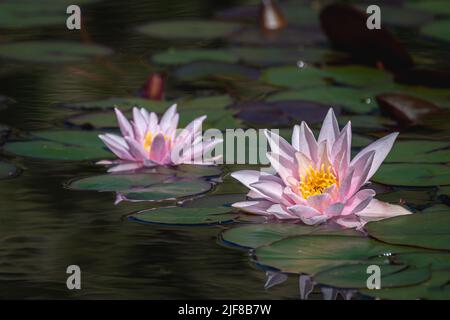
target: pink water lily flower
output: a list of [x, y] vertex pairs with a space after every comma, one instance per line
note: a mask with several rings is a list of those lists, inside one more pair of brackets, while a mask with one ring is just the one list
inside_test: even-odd
[[194, 120], [183, 129], [177, 131], [179, 119], [179, 115], [176, 111], [177, 106], [174, 104], [166, 111], [159, 121], [157, 115], [153, 112], [149, 113], [146, 109], [133, 107], [133, 121], [128, 121], [121, 111], [115, 107], [115, 111], [122, 136], [111, 134], [103, 134], [98, 136], [105, 144], [119, 159], [115, 161], [104, 160], [97, 163], [106, 165], [119, 164], [109, 169], [110, 172], [134, 170], [144, 167], [152, 167], [160, 165], [172, 166], [170, 165], [188, 164], [209, 165], [214, 164], [215, 158], [209, 159], [203, 159], [203, 155], [214, 148], [216, 144], [223, 141], [219, 139], [204, 142], [202, 138], [202, 124], [206, 117], [205, 115]]
[[266, 134], [271, 150], [266, 154], [277, 175], [259, 171], [245, 170], [232, 173], [232, 176], [249, 188], [248, 201], [236, 203], [232, 206], [247, 212], [280, 219], [298, 219], [309, 225], [319, 224], [330, 220], [348, 228], [361, 228], [367, 222], [411, 213], [401, 206], [385, 203], [374, 199], [375, 191], [366, 186], [391, 149], [398, 133], [392, 133], [374, 142], [362, 150], [351, 160], [351, 141], [352, 135], [350, 122], [340, 131], [334, 112], [331, 108], [326, 116], [317, 141], [305, 121], [293, 128], [292, 145], [280, 136], [266, 130]]

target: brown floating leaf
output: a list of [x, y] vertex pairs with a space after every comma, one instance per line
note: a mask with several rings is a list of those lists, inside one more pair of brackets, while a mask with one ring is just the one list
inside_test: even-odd
[[325, 7], [320, 14], [320, 19], [322, 27], [332, 44], [336, 48], [352, 53], [354, 57], [363, 62], [375, 64], [380, 60], [385, 67], [391, 70], [399, 70], [411, 68], [414, 64], [410, 55], [397, 38], [393, 36], [390, 32], [383, 28], [371, 30], [366, 27], [367, 14], [349, 5], [336, 3]]
[[262, 0], [261, 2], [259, 14], [259, 20], [260, 26], [263, 31], [275, 31], [283, 29], [287, 24], [285, 17], [278, 5], [271, 0]]
[[411, 125], [419, 123], [424, 116], [439, 111], [439, 107], [432, 103], [422, 99], [404, 94], [391, 93], [377, 95], [376, 98], [382, 112], [383, 113], [390, 116], [402, 125]]

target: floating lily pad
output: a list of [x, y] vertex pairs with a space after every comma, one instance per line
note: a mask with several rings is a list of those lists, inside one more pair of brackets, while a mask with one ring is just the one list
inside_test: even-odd
[[[367, 280], [370, 275], [371, 274], [366, 272], [370, 264], [359, 264], [355, 265], [348, 265], [340, 266], [326, 270], [317, 274], [314, 278], [314, 281], [320, 284], [335, 287], [349, 289], [367, 288]], [[380, 283], [382, 288], [399, 287], [415, 285], [423, 282], [429, 279], [431, 274], [428, 267], [420, 268], [409, 268], [404, 265], [383, 265], [379, 267], [381, 272]]]
[[375, 297], [383, 299], [406, 300], [422, 299], [439, 300], [450, 300], [450, 286], [447, 284], [450, 280], [450, 273], [447, 271], [441, 271], [439, 272], [432, 272], [431, 277], [429, 280], [416, 286], [410, 286], [398, 288], [391, 288], [376, 290], [372, 290], [364, 289], [360, 290], [361, 293], [367, 296]]
[[12, 177], [17, 174], [18, 170], [13, 164], [0, 160], [0, 179], [3, 179]]
[[174, 75], [178, 80], [185, 81], [194, 81], [210, 79], [257, 79], [259, 76], [259, 70], [235, 64], [214, 62], [194, 62], [180, 67], [174, 71]]
[[111, 54], [111, 50], [105, 47], [97, 45], [72, 42], [36, 41], [25, 42], [6, 43], [0, 45], [0, 57], [4, 58], [28, 62], [43, 63], [56, 63], [79, 62], [93, 57]]
[[394, 244], [415, 246], [433, 249], [450, 250], [450, 212], [436, 212], [432, 213], [420, 213], [387, 219], [382, 221], [371, 222], [364, 227], [371, 236], [385, 242]]
[[432, 201], [435, 196], [435, 191], [428, 188], [426, 189], [417, 189], [409, 190], [401, 189], [381, 194], [377, 194], [377, 199], [385, 202], [392, 203], [404, 203], [409, 206], [413, 206], [414, 207], [428, 204]]
[[[412, 140], [410, 141], [397, 141], [388, 155], [385, 161], [387, 162], [432, 163], [445, 163], [450, 161], [450, 151], [448, 142], [421, 140]], [[414, 156], [410, 157], [412, 153]]]
[[149, 23], [138, 28], [138, 31], [146, 35], [167, 40], [174, 39], [184, 39], [188, 40], [195, 39], [205, 40], [224, 37], [238, 31], [241, 27], [241, 25], [237, 23], [226, 22], [207, 20], [175, 20], [173, 21], [161, 21]]
[[320, 86], [316, 88], [307, 88], [299, 90], [295, 90], [276, 93], [270, 96], [267, 100], [270, 101], [295, 100], [300, 99], [305, 100], [309, 100], [322, 103], [329, 104], [330, 107], [338, 105], [351, 112], [356, 113], [366, 113], [377, 107], [375, 100], [373, 98], [374, 96], [372, 92], [346, 87]]
[[[256, 249], [255, 253], [258, 263], [275, 268], [283, 272], [296, 273], [306, 273], [312, 275], [330, 268], [340, 266], [351, 264], [371, 264], [370, 259], [388, 254], [418, 251], [417, 249], [405, 247], [388, 245], [364, 237], [327, 235], [323, 236], [315, 235], [303, 235], [305, 236], [290, 237]], [[377, 260], [377, 264], [382, 263]]]
[[392, 74], [389, 73], [383, 70], [362, 66], [354, 65], [348, 66], [337, 66], [327, 67], [323, 69], [323, 73], [334, 80], [339, 83], [350, 85], [357, 87], [363, 87], [376, 86], [379, 84], [392, 82], [393, 78]]
[[249, 249], [264, 246], [279, 240], [294, 236], [298, 236], [312, 234], [322, 234], [337, 235], [335, 234], [354, 236], [358, 235], [356, 231], [352, 230], [329, 230], [325, 228], [315, 227], [297, 224], [277, 223], [267, 223], [263, 224], [255, 224], [243, 226], [239, 226], [228, 230], [222, 233], [221, 238], [225, 243]]
[[3, 147], [4, 151], [20, 156], [51, 160], [68, 160], [70, 161], [108, 158], [113, 155], [104, 146], [98, 137], [99, 132], [64, 130], [58, 130], [56, 131], [43, 131], [33, 132], [30, 140], [24, 141], [15, 141], [7, 142]]
[[[445, 165], [433, 164], [417, 164], [401, 163], [397, 164], [389, 163], [384, 163], [371, 180], [388, 185], [407, 186], [429, 186], [450, 185], [450, 167]], [[410, 157], [414, 157], [413, 153]]]
[[221, 172], [220, 168], [211, 166], [182, 165], [174, 168], [164, 167], [158, 167], [150, 169], [145, 169], [133, 174], [107, 174], [78, 179], [71, 182], [68, 186], [70, 189], [81, 190], [92, 190], [104, 192], [118, 191], [119, 192], [128, 192], [145, 189], [154, 186], [159, 186], [163, 184], [170, 184], [174, 182], [193, 180], [203, 177], [218, 176]]
[[440, 15], [450, 15], [450, 9], [448, 3], [448, 1], [444, 0], [423, 0], [419, 1], [409, 1], [405, 3], [405, 7], [419, 10], [433, 14]]
[[160, 64], [169, 65], [173, 65], [184, 64], [198, 61], [202, 61], [225, 62], [230, 63], [237, 62], [238, 58], [237, 56], [230, 52], [228, 52], [222, 49], [189, 49], [181, 50], [169, 49], [168, 51], [162, 52], [157, 54], [152, 57], [153, 62]]
[[134, 202], [147, 201], [152, 201], [173, 200], [177, 199], [205, 193], [212, 189], [212, 184], [206, 181], [199, 179], [189, 179], [187, 180], [183, 180], [159, 184], [128, 192], [120, 192], [121, 197], [125, 200]]
[[[435, 39], [447, 42], [450, 42], [450, 20], [439, 20], [430, 23], [426, 25], [421, 29], [421, 33], [426, 36], [428, 36]], [[448, 2], [447, 5], [448, 7]]]
[[171, 225], [185, 225], [189, 226], [204, 225], [212, 225], [223, 224], [232, 222], [238, 216], [235, 214], [230, 214], [230, 208], [194, 208], [172, 207], [167, 207], [165, 208], [160, 208], [143, 211], [139, 213], [131, 215], [129, 218], [132, 220], [144, 223]]
[[397, 255], [393, 257], [394, 263], [404, 264], [416, 267], [421, 268], [427, 267], [434, 271], [444, 270], [448, 270], [450, 267], [450, 253], [432, 252], [423, 252], [421, 253], [409, 253]]
[[268, 83], [273, 85], [295, 89], [299, 89], [308, 88], [316, 86], [323, 86], [325, 83], [325, 76], [324, 72], [320, 69], [312, 67], [304, 67], [302, 68], [294, 66], [285, 66], [283, 67], [277, 67], [266, 69], [263, 73], [261, 77], [264, 81]]

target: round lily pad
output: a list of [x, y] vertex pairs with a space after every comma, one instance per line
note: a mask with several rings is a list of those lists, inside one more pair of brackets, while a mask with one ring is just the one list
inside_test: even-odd
[[363, 66], [353, 65], [347, 66], [332, 66], [324, 68], [322, 72], [327, 76], [334, 79], [334, 81], [344, 84], [351, 85], [357, 87], [365, 87], [376, 86], [379, 84], [385, 84], [393, 81], [393, 75], [383, 70]]
[[176, 39], [184, 39], [188, 40], [195, 39], [205, 40], [224, 37], [237, 31], [240, 29], [241, 25], [237, 23], [217, 21], [207, 20], [175, 20], [173, 21], [163, 21], [153, 22], [139, 27], [138, 31], [146, 35], [167, 40]]
[[300, 51], [289, 49], [278, 48], [262, 47], [237, 47], [229, 49], [231, 50], [229, 51], [239, 58], [243, 63], [255, 66], [268, 66], [282, 64], [294, 64], [300, 59], [301, 55]]
[[450, 167], [445, 165], [435, 164], [424, 164], [396, 163], [384, 163], [371, 180], [377, 182], [389, 185], [404, 186], [417, 186], [419, 187], [428, 186], [450, 185]]
[[195, 226], [208, 225], [212, 225], [223, 224], [233, 222], [237, 215], [229, 213], [231, 209], [227, 208], [194, 208], [172, 207], [167, 207], [165, 208], [160, 208], [143, 211], [129, 216], [130, 219], [138, 222], [154, 224], [171, 225]]
[[325, 82], [324, 78], [325, 76], [322, 70], [317, 68], [311, 67], [304, 67], [302, 68], [294, 66], [285, 66], [283, 67], [277, 67], [266, 69], [261, 76], [262, 80], [268, 83], [273, 85], [295, 89], [299, 89], [308, 88], [316, 86], [323, 86]]
[[[388, 155], [385, 161], [388, 162], [399, 162], [432, 163], [445, 163], [449, 161], [450, 155], [449, 143], [440, 141], [418, 140], [412, 140], [410, 141], [397, 141]], [[413, 158], [410, 154], [414, 154]]]
[[147, 201], [176, 200], [174, 199], [182, 198], [205, 193], [212, 189], [212, 184], [204, 180], [198, 179], [187, 179], [178, 181], [163, 183], [127, 192], [121, 192], [120, 195], [125, 200], [134, 202]]
[[10, 59], [28, 62], [43, 63], [58, 63], [79, 62], [98, 56], [112, 54], [111, 50], [105, 47], [97, 45], [72, 42], [40, 41], [31, 41], [27, 42], [4, 43], [0, 45], [0, 57]]
[[420, 213], [393, 218], [366, 224], [365, 228], [369, 234], [371, 236], [385, 242], [394, 244], [405, 245], [434, 249], [450, 250], [450, 212], [435, 212], [433, 213]]
[[448, 20], [440, 20], [432, 22], [426, 25], [421, 29], [421, 33], [426, 36], [428, 36], [435, 39], [447, 42], [450, 42], [450, 20], [446, 19]]
[[366, 113], [378, 107], [373, 97], [373, 93], [359, 89], [344, 87], [324, 86], [320, 86], [315, 88], [307, 88], [299, 90], [283, 91], [272, 95], [266, 100], [271, 101], [294, 100], [298, 99], [309, 100], [330, 105], [330, 107], [338, 105], [351, 112], [356, 113]]
[[66, 130], [57, 130], [55, 131], [42, 131], [34, 132], [30, 140], [24, 141], [15, 141], [7, 142], [3, 147], [4, 151], [20, 156], [51, 160], [66, 160], [70, 161], [109, 158], [113, 155], [104, 146], [98, 137], [99, 132]]
[[249, 249], [260, 247], [288, 237], [298, 236], [312, 234], [319, 234], [342, 235], [357, 236], [358, 234], [353, 230], [331, 230], [326, 228], [309, 226], [297, 224], [277, 223], [267, 223], [263, 224], [255, 224], [240, 226], [227, 230], [221, 234], [221, 240], [228, 244]]
[[384, 244], [368, 238], [352, 236], [316, 235], [303, 235], [305, 236], [290, 237], [256, 249], [255, 252], [256, 258], [259, 264], [275, 268], [283, 272], [294, 273], [306, 273], [312, 275], [330, 268], [350, 264], [371, 264], [370, 259], [396, 253], [411, 252], [417, 249], [411, 248]]
[[17, 174], [18, 170], [13, 164], [0, 160], [0, 179], [3, 179], [12, 177]]
[[[371, 264], [357, 264], [355, 265], [348, 265], [340, 266], [326, 270], [317, 274], [314, 278], [314, 281], [320, 284], [335, 287], [349, 289], [367, 288], [367, 280], [371, 273], [366, 272]], [[429, 268], [409, 268], [404, 265], [381, 265], [380, 268], [381, 273], [380, 282], [382, 288], [397, 287], [409, 286], [421, 283], [429, 279], [431, 274]]]
[[152, 61], [159, 64], [168, 65], [173, 65], [184, 64], [197, 61], [206, 61], [223, 62], [232, 63], [237, 62], [238, 59], [237, 56], [230, 52], [226, 51], [222, 49], [188, 49], [182, 50], [171, 49], [157, 54], [152, 57]]

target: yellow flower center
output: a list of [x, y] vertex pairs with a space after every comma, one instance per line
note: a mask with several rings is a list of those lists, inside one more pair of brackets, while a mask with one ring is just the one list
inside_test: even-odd
[[335, 176], [332, 171], [332, 167], [328, 165], [327, 169], [323, 163], [319, 170], [314, 169], [311, 165], [306, 171], [306, 174], [300, 176], [300, 182], [298, 188], [302, 195], [304, 199], [317, 195], [322, 194], [324, 190], [338, 182]]
[[[146, 135], [144, 139], [144, 149], [147, 151], [149, 151], [151, 148], [153, 142], [154, 136], [152, 132], [150, 130]], [[171, 137], [167, 136], [168, 135], [163, 135], [165, 141], [169, 141], [171, 146], [172, 143], [172, 141]]]

